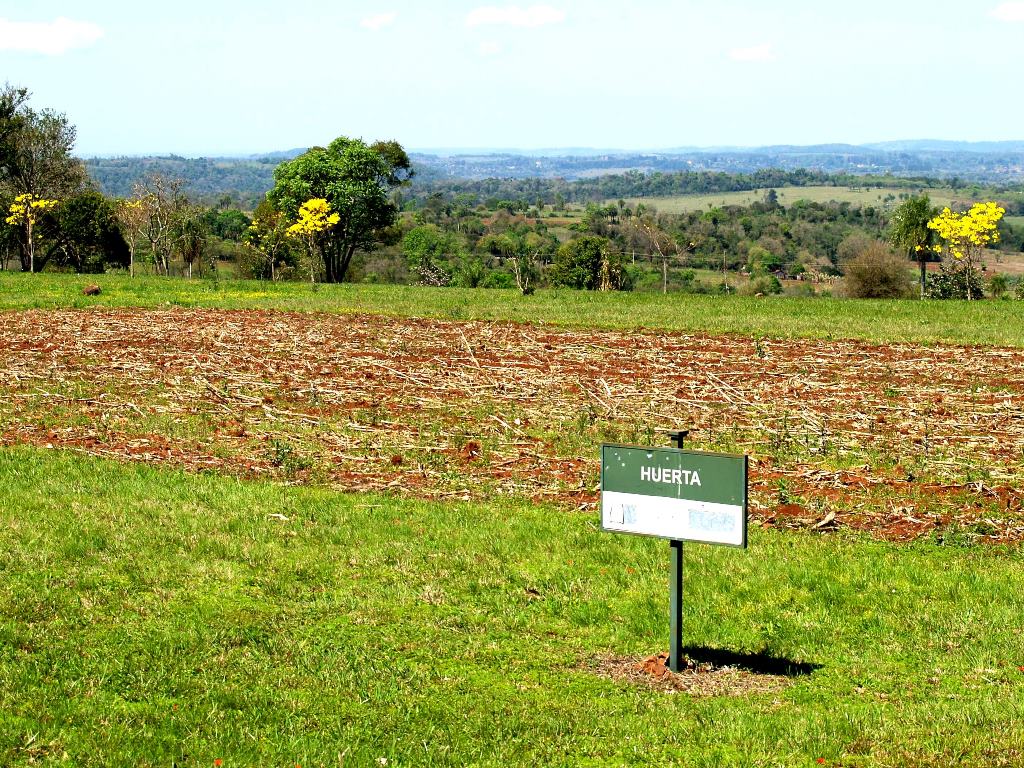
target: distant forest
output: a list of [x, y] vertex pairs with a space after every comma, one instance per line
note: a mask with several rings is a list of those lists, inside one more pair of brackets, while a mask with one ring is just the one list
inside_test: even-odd
[[[466, 194], [482, 201], [489, 198], [580, 204], [620, 198], [734, 192], [779, 187], [868, 185], [898, 189], [916, 189], [943, 186], [958, 188], [981, 184], [998, 192], [1024, 190], [1024, 153], [931, 152], [917, 153], [867, 151], [866, 155], [827, 153], [821, 148], [807, 148], [802, 152], [791, 151], [658, 156], [640, 155], [591, 156], [567, 158], [500, 155], [446, 157], [412, 154], [416, 174], [411, 185], [402, 190], [402, 203], [414, 207], [438, 193], [447, 199]], [[273, 185], [273, 170], [281, 161], [299, 155], [301, 150], [249, 158], [220, 158], [148, 157], [96, 158], [85, 161], [89, 175], [104, 194], [116, 197], [130, 197], [133, 185], [149, 173], [158, 173], [167, 178], [182, 179], [188, 196], [208, 204], [230, 204], [252, 211]], [[907, 171], [911, 166], [924, 170], [911, 175]], [[934, 155], [943, 158], [941, 163], [926, 160]], [[959, 167], [960, 175], [946, 172]], [[905, 156], [920, 158], [912, 164]], [[888, 167], [879, 158], [889, 158]], [[807, 167], [793, 167], [795, 161]]]
[[280, 156], [272, 156], [256, 159], [216, 158], [186, 158], [172, 155], [160, 157], [93, 158], [85, 161], [86, 171], [104, 195], [126, 199], [132, 195], [133, 186], [149, 174], [158, 174], [169, 179], [181, 179], [190, 197], [208, 204], [227, 202], [252, 210], [273, 186], [273, 169], [284, 159]]

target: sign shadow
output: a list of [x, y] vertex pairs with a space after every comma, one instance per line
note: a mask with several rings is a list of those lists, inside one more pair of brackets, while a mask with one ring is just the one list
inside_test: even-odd
[[682, 649], [683, 655], [698, 664], [708, 664], [714, 667], [733, 667], [757, 674], [790, 677], [806, 676], [822, 668], [824, 665], [808, 662], [799, 662], [783, 657], [772, 655], [765, 651], [754, 653], [741, 653], [723, 649], [700, 646], [687, 646]]

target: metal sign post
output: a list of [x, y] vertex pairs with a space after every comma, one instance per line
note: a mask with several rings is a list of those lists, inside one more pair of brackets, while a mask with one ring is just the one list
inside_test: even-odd
[[[670, 543], [670, 624], [669, 669], [676, 674], [682, 670], [683, 644], [683, 605], [684, 553], [682, 540], [672, 539]], [[688, 430], [670, 432], [670, 438], [676, 448], [683, 449]]]
[[601, 482], [601, 510], [603, 531], [668, 538], [670, 545], [670, 634], [669, 667], [674, 673], [682, 670], [683, 541], [690, 541], [744, 548], [747, 544], [747, 487], [748, 465], [746, 456], [689, 451], [682, 449], [688, 430], [669, 433], [675, 447], [665, 448], [613, 445], [602, 445]]

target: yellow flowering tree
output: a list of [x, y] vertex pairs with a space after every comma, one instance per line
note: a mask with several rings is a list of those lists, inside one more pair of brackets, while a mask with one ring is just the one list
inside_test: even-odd
[[115, 213], [129, 250], [129, 275], [134, 278], [135, 253], [147, 221], [147, 214], [142, 200], [132, 199], [121, 199], [116, 204]]
[[[928, 222], [928, 227], [936, 232], [944, 243], [946, 252], [954, 258], [969, 281], [976, 269], [976, 263], [983, 250], [999, 241], [998, 224], [1006, 210], [993, 202], [975, 203], [967, 212], [953, 212], [948, 206], [937, 216]], [[967, 290], [967, 299], [973, 298], [971, 290]]]
[[254, 276], [262, 278], [268, 275], [273, 282], [278, 276], [277, 268], [289, 251], [288, 239], [292, 236], [288, 233], [285, 216], [265, 199], [256, 207], [251, 224], [242, 236], [243, 243], [248, 247], [251, 258], [246, 259], [247, 270]]
[[300, 206], [297, 221], [287, 228], [286, 234], [290, 237], [302, 240], [305, 244], [308, 252], [311, 283], [315, 281], [315, 277], [320, 268], [323, 261], [321, 243], [322, 237], [340, 222], [340, 215], [336, 212], [332, 212], [331, 205], [325, 198], [314, 198], [308, 200]]
[[9, 214], [5, 220], [7, 224], [23, 227], [25, 232], [25, 244], [29, 258], [29, 273], [34, 272], [34, 234], [33, 230], [40, 214], [53, 208], [57, 205], [59, 201], [39, 198], [29, 192], [17, 196], [9, 208]]

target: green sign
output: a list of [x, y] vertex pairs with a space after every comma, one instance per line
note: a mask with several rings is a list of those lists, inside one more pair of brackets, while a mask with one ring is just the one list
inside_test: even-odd
[[650, 448], [604, 445], [602, 449], [601, 476], [602, 527], [608, 531], [654, 536], [681, 541], [690, 541], [747, 547], [747, 460], [745, 456], [707, 453], [670, 448]]

